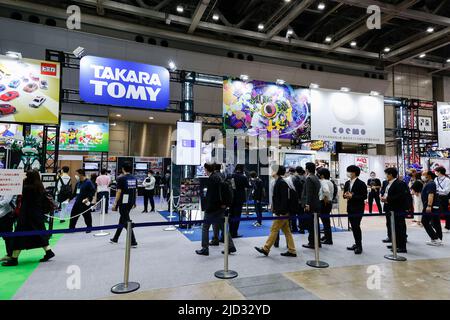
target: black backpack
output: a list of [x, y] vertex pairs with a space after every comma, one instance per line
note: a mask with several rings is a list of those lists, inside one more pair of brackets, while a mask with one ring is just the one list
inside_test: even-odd
[[299, 201], [299, 197], [297, 192], [293, 189], [288, 186], [288, 210], [290, 214], [298, 213], [300, 209]]
[[220, 194], [220, 201], [221, 205], [223, 205], [227, 207], [231, 206], [233, 202], [233, 191], [232, 184], [230, 180], [231, 179], [221, 179], [219, 188]]
[[333, 193], [333, 197], [332, 201], [333, 203], [337, 203], [338, 201], [337, 197], [338, 193], [338, 188], [336, 184], [333, 180], [330, 179], [330, 180], [332, 183], [334, 188]]
[[60, 184], [61, 182], [61, 187], [57, 197], [57, 201], [60, 203], [72, 198], [72, 193], [71, 182], [69, 179], [69, 181], [66, 185], [60, 177], [59, 179]]

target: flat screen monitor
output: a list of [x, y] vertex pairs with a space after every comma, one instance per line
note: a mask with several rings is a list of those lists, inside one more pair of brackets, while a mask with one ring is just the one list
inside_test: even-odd
[[148, 168], [148, 164], [146, 163], [136, 163], [135, 165], [135, 169], [138, 170], [147, 170]]
[[98, 170], [99, 168], [99, 164], [96, 162], [85, 162], [84, 165], [84, 169], [87, 170]]
[[306, 154], [290, 153], [286, 153], [285, 155], [284, 162], [284, 166], [287, 168], [295, 167], [300, 166], [304, 168], [305, 168], [306, 163], [310, 162], [314, 162], [314, 156], [311, 154]]

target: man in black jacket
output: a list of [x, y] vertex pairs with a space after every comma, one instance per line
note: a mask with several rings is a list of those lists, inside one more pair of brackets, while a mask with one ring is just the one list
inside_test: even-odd
[[[204, 210], [205, 212], [204, 219], [209, 221], [202, 224], [202, 249], [196, 250], [196, 254], [208, 256], [209, 254], [209, 246], [219, 246], [219, 229], [221, 229], [223, 225], [222, 220], [224, 218], [226, 207], [222, 202], [221, 191], [222, 177], [220, 173], [215, 169], [215, 165], [206, 163], [204, 166], [206, 173], [209, 176], [207, 184], [207, 191], [205, 199], [205, 206]], [[229, 238], [229, 252], [232, 253], [237, 251], [230, 235]], [[215, 225], [213, 238], [211, 242], [209, 242], [209, 230], [211, 225]]]
[[258, 176], [256, 172], [257, 171], [254, 171], [250, 172], [250, 181], [252, 188], [252, 199], [254, 202], [256, 215], [258, 220], [254, 223], [255, 228], [256, 227], [261, 227], [262, 225], [262, 203], [264, 195], [264, 186], [263, 182]]
[[[306, 225], [308, 230], [308, 244], [302, 246], [311, 249], [315, 249], [314, 240], [314, 232], [320, 232], [319, 228], [314, 231], [314, 220], [313, 213], [320, 213], [320, 204], [319, 193], [321, 186], [320, 182], [316, 174], [316, 167], [314, 163], [308, 162], [305, 166], [307, 177], [304, 186], [302, 196], [302, 203], [304, 204], [305, 220]], [[320, 242], [318, 247], [321, 247]]]
[[[411, 197], [410, 191], [406, 183], [397, 179], [398, 175], [398, 172], [396, 168], [386, 168], [385, 172], [388, 183], [384, 195], [381, 200], [385, 204], [384, 209], [386, 214], [394, 217], [395, 225], [395, 229], [398, 249], [397, 252], [402, 253], [407, 253], [406, 245], [407, 237], [406, 233], [407, 229], [406, 224], [406, 211], [410, 209], [408, 207], [411, 202], [407, 197]], [[392, 246], [388, 246], [389, 249], [392, 249]]]
[[[277, 171], [272, 178], [276, 179], [273, 191], [272, 200], [272, 210], [274, 215], [281, 217], [289, 217], [289, 206], [288, 191], [289, 187], [283, 177], [286, 173], [286, 168], [283, 166], [279, 166]], [[287, 252], [281, 254], [282, 256], [291, 257], [297, 257], [295, 246], [288, 219], [284, 219], [282, 220], [274, 220], [271, 229], [269, 237], [265, 245], [261, 248], [255, 247], [256, 250], [268, 257], [271, 248], [274, 244], [280, 230], [285, 234], [288, 250]]]
[[354, 251], [355, 254], [361, 254], [363, 250], [362, 247], [362, 238], [361, 223], [364, 212], [365, 205], [365, 201], [367, 198], [367, 185], [363, 181], [358, 178], [360, 174], [360, 168], [354, 165], [350, 165], [347, 169], [347, 176], [350, 180], [345, 183], [343, 196], [347, 201], [347, 211], [355, 242], [353, 246], [347, 248], [347, 250]]
[[[237, 164], [234, 172], [232, 176], [231, 176], [233, 188], [233, 203], [230, 209], [230, 219], [235, 218], [241, 218], [242, 213], [243, 205], [247, 198], [246, 195], [246, 190], [249, 186], [249, 182], [247, 178], [244, 174], [244, 165], [240, 164]], [[238, 232], [240, 221], [230, 221], [230, 233], [233, 238], [241, 237]]]
[[[390, 219], [390, 215], [386, 215], [386, 222], [387, 234], [387, 238], [382, 240], [383, 243], [391, 243], [391, 228]], [[386, 189], [388, 185], [389, 184], [387, 180], [385, 180], [382, 182], [382, 186], [380, 192], [381, 197], [383, 197], [385, 195]], [[383, 211], [381, 212], [385, 212], [384, 208], [384, 204], [383, 206]]]

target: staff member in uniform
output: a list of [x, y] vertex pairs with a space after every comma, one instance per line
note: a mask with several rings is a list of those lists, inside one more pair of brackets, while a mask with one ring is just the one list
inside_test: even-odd
[[369, 209], [369, 213], [372, 213], [373, 201], [375, 200], [378, 210], [379, 213], [383, 213], [382, 208], [380, 200], [380, 195], [381, 183], [380, 179], [377, 178], [375, 172], [371, 172], [370, 175], [371, 178], [368, 180], [367, 184], [370, 189], [368, 199]]
[[[440, 207], [440, 213], [444, 214], [448, 214], [448, 200], [449, 200], [448, 196], [450, 192], [450, 178], [446, 174], [446, 169], [443, 167], [439, 167], [434, 170], [437, 176], [435, 180]], [[445, 229], [450, 233], [450, 216], [446, 215], [446, 224]]]
[[442, 227], [440, 222], [439, 211], [439, 201], [436, 195], [436, 185], [434, 181], [435, 177], [434, 173], [429, 170], [422, 173], [422, 180], [425, 184], [423, 187], [421, 194], [421, 199], [423, 203], [423, 208], [422, 223], [424, 228], [428, 235], [432, 239], [427, 244], [431, 246], [441, 246], [443, 237], [442, 232]]
[[[88, 228], [92, 227], [92, 217], [90, 207], [96, 192], [95, 187], [91, 180], [87, 178], [84, 169], [78, 169], [75, 177], [77, 181], [76, 190], [76, 199], [73, 207], [71, 213], [71, 218], [69, 226], [70, 230], [71, 229], [75, 228], [79, 217], [78, 215], [82, 213], [85, 223]], [[86, 233], [90, 233], [90, 231], [86, 231]]]
[[144, 180], [142, 184], [144, 187], [144, 209], [141, 213], [147, 213], [148, 211], [148, 203], [150, 200], [151, 209], [150, 213], [155, 211], [154, 195], [155, 193], [155, 188], [156, 180], [154, 176], [153, 177], [154, 173], [152, 170], [149, 170], [148, 175]]
[[347, 250], [354, 251], [355, 254], [361, 254], [363, 250], [362, 247], [362, 232], [360, 227], [362, 219], [364, 213], [365, 201], [367, 198], [367, 185], [363, 181], [358, 178], [360, 174], [360, 168], [354, 165], [347, 167], [347, 176], [349, 179], [345, 184], [343, 198], [347, 200], [347, 212], [350, 217], [348, 218], [351, 226], [355, 242], [353, 246], [347, 248]]
[[[125, 226], [127, 229], [127, 223], [132, 220], [130, 218], [130, 210], [136, 207], [137, 179], [131, 174], [132, 166], [129, 162], [123, 164], [122, 171], [123, 175], [120, 176], [117, 180], [117, 189], [115, 201], [112, 210], [115, 211], [119, 210], [120, 217], [119, 220], [119, 224]], [[121, 234], [123, 227], [119, 227], [116, 231], [115, 235], [110, 241], [111, 243], [116, 244]], [[131, 230], [131, 242], [132, 240], [131, 246], [136, 248], [137, 244], [133, 230]], [[127, 232], [130, 232], [128, 229]]]

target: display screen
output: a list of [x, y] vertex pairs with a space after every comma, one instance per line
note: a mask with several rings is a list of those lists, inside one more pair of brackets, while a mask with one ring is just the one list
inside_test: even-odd
[[98, 170], [99, 166], [100, 165], [96, 162], [85, 162], [84, 165], [84, 169], [87, 170]]
[[197, 122], [177, 122], [177, 131], [176, 135], [177, 139], [176, 152], [176, 165], [200, 165], [201, 159], [201, 149], [202, 127], [201, 123]]
[[136, 163], [135, 165], [135, 169], [138, 170], [147, 170], [148, 168], [147, 163]]
[[23, 125], [4, 123], [0, 123], [0, 146], [8, 146], [12, 144], [15, 140], [23, 140]]
[[251, 135], [266, 135], [270, 137], [276, 132], [280, 138], [292, 139], [290, 138], [299, 138], [303, 140], [310, 140], [310, 112], [309, 89], [297, 87], [293, 87], [289, 85], [278, 85], [274, 83], [258, 81], [245, 82], [238, 80], [228, 79], [224, 81], [223, 98], [223, 104], [224, 124], [226, 129], [241, 129]]
[[109, 149], [109, 123], [95, 122], [94, 123], [75, 121], [67, 121], [63, 120], [61, 123], [60, 135], [59, 150], [70, 151], [107, 152]]
[[293, 154], [288, 153], [286, 154], [285, 155], [284, 161], [284, 165], [287, 169], [292, 167], [294, 168], [298, 166], [305, 168], [306, 163], [310, 162], [314, 162], [314, 156], [310, 154], [303, 154], [291, 153]]
[[29, 59], [18, 59], [0, 55], [0, 121], [5, 122], [15, 122], [45, 124], [59, 124], [60, 77], [60, 63]]

